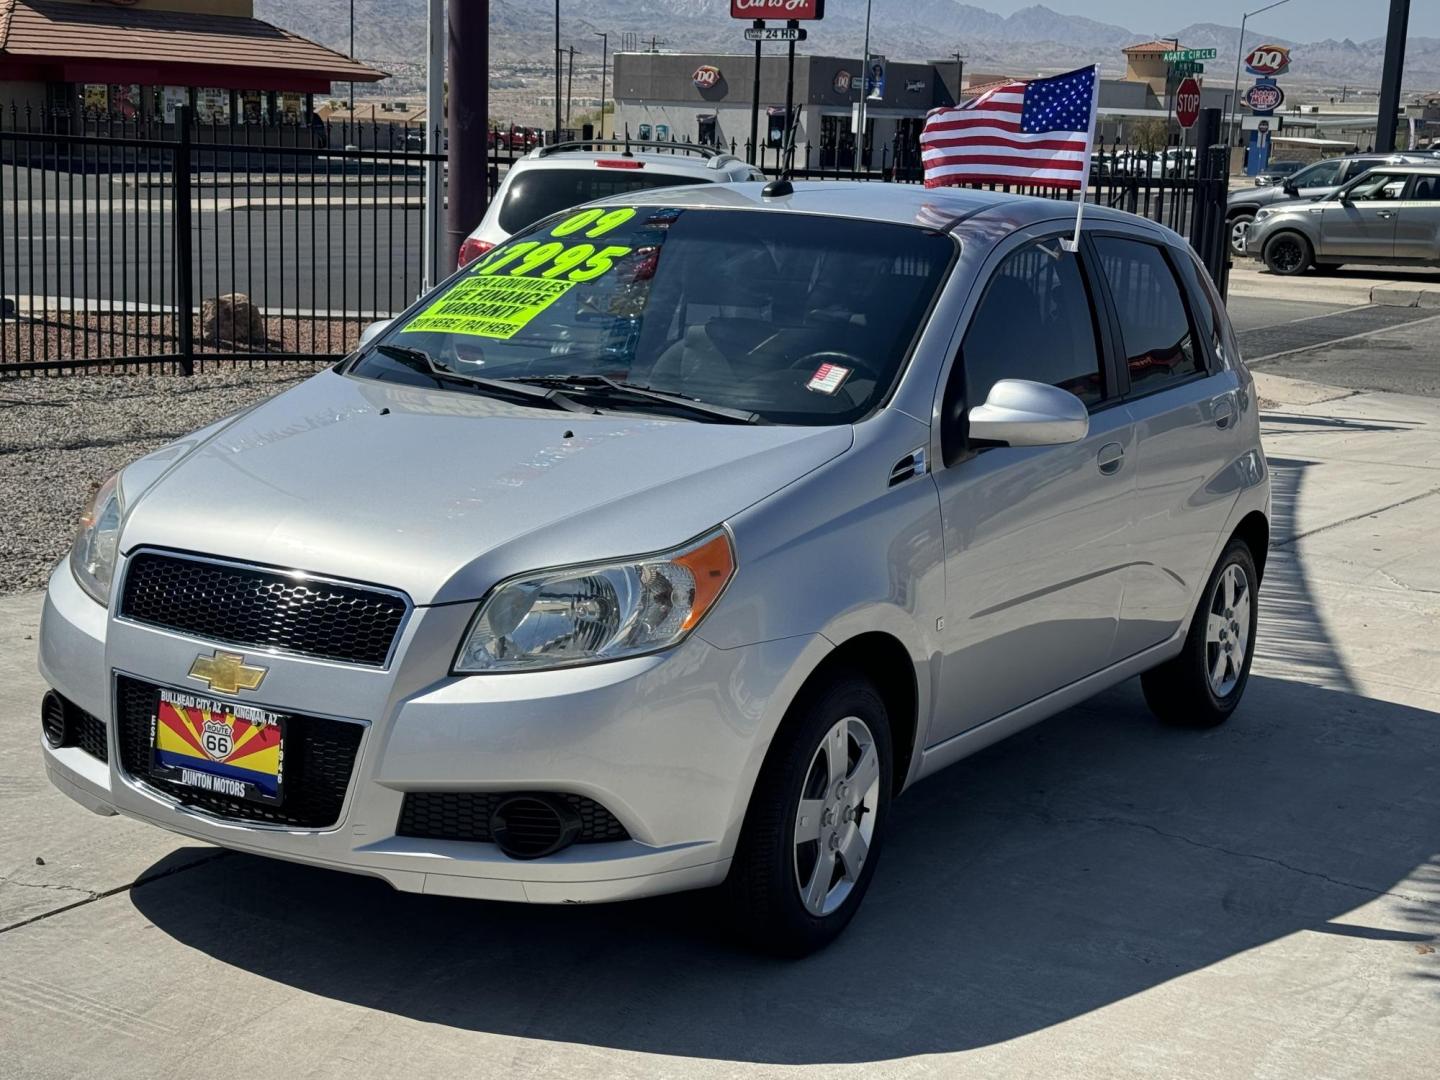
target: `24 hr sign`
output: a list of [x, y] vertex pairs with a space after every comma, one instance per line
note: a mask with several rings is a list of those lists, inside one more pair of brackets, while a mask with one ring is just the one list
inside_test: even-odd
[[788, 20], [818, 20], [823, 18], [824, 10], [824, 0], [730, 0], [732, 18], [751, 20], [759, 19]]

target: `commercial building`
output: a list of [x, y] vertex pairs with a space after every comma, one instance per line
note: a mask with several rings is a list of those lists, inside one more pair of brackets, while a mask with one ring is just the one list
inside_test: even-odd
[[386, 77], [383, 72], [253, 17], [252, 0], [0, 0], [0, 103], [9, 124], [12, 105], [19, 123], [52, 129], [80, 117], [151, 123], [173, 123], [176, 105], [189, 105], [202, 123], [281, 125], [309, 124], [314, 96], [330, 94], [333, 83], [372, 82]]
[[[641, 52], [616, 54], [614, 132], [645, 140], [689, 140], [730, 147], [743, 156], [750, 132], [755, 72], [754, 54], [666, 54]], [[966, 79], [963, 89], [956, 85], [957, 69], [953, 60], [887, 63], [880, 95], [866, 104], [868, 163], [877, 168], [897, 160], [913, 159], [925, 116], [932, 109], [975, 95], [1008, 78], [990, 74]], [[808, 150], [811, 167], [850, 167], [855, 157], [854, 107], [860, 96], [863, 76], [859, 58], [796, 55], [793, 94], [796, 145]], [[1125, 50], [1127, 77], [1100, 80], [1098, 138], [1106, 144], [1131, 138], [1136, 123], [1169, 117], [1162, 52], [1175, 47], [1172, 42], [1147, 42]], [[760, 62], [759, 135], [762, 145], [779, 146], [786, 128], [786, 58], [773, 46]], [[1230, 87], [1202, 88], [1202, 107], [1229, 107]]]

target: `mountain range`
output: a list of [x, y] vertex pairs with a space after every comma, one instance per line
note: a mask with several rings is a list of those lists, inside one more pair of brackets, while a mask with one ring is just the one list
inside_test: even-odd
[[[1177, 37], [1185, 48], [1217, 48], [1211, 76], [1233, 72], [1239, 28], [1204, 22], [1182, 27], [1124, 27], [1033, 5], [1006, 16], [955, 0], [873, 0], [871, 50], [898, 59], [940, 59], [958, 50], [971, 71], [1025, 74], [1098, 62], [1107, 74], [1123, 73], [1122, 47], [1143, 40]], [[596, 32], [609, 32], [611, 49], [657, 38], [661, 52], [744, 52], [749, 48], [723, 0], [561, 0], [562, 47], [574, 44], [582, 57], [577, 66], [599, 61]], [[1383, 62], [1385, 5], [1372, 0], [1377, 36], [1373, 39], [1303, 42], [1291, 35], [1269, 36], [1247, 29], [1247, 45], [1267, 41], [1293, 46], [1291, 81], [1298, 84], [1378, 87]], [[355, 0], [355, 53], [361, 58], [391, 72], [410, 70], [424, 62], [426, 0]], [[490, 0], [491, 60], [499, 67], [548, 69], [553, 42], [553, 7], [505, 0]], [[255, 0], [256, 16], [343, 51], [349, 51], [349, 0]], [[858, 55], [864, 38], [865, 0], [828, 0], [825, 19], [806, 25], [810, 35], [800, 50], [814, 54]], [[1407, 44], [1405, 89], [1412, 92], [1440, 88], [1440, 38], [1411, 37]], [[1270, 17], [1265, 25], [1299, 27], [1301, 20]]]

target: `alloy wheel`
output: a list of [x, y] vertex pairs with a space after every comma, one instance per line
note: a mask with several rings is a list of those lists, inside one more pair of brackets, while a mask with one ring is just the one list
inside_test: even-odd
[[1216, 584], [1209, 608], [1206, 641], [1206, 662], [1211, 689], [1217, 698], [1224, 698], [1234, 690], [1241, 677], [1250, 645], [1250, 630], [1252, 591], [1248, 575], [1240, 565], [1233, 563], [1225, 568]]
[[843, 718], [828, 731], [815, 750], [806, 774], [793, 830], [795, 883], [806, 911], [815, 916], [829, 915], [841, 906], [859, 879], [870, 849], [880, 793], [880, 760], [870, 728], [857, 716]]
[[1268, 260], [1275, 271], [1284, 274], [1293, 273], [1301, 269], [1305, 254], [1299, 241], [1291, 237], [1281, 237], [1272, 242], [1268, 255]]
[[1252, 219], [1245, 217], [1240, 217], [1232, 221], [1230, 229], [1230, 243], [1232, 251], [1237, 254], [1242, 254], [1244, 250], [1242, 244], [1246, 230]]

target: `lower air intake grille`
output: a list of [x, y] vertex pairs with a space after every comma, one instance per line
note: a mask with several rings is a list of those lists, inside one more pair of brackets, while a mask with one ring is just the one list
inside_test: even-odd
[[286, 713], [282, 804], [275, 806], [245, 801], [198, 790], [150, 776], [151, 722], [159, 687], [123, 676], [117, 678], [116, 725], [120, 767], [132, 777], [184, 804], [222, 818], [312, 829], [326, 828], [338, 822], [363, 731], [363, 724]]
[[[519, 793], [412, 792], [405, 794], [397, 834], [410, 837], [492, 843], [491, 818], [497, 805]], [[602, 805], [587, 797], [566, 793], [552, 793], [550, 797], [564, 801], [579, 814], [582, 824], [576, 843], [593, 843], [625, 840], [630, 838], [624, 826]]]
[[108, 762], [108, 739], [104, 722], [54, 691], [46, 695], [42, 703], [42, 723], [48, 742], [53, 746], [75, 746], [102, 762]]

